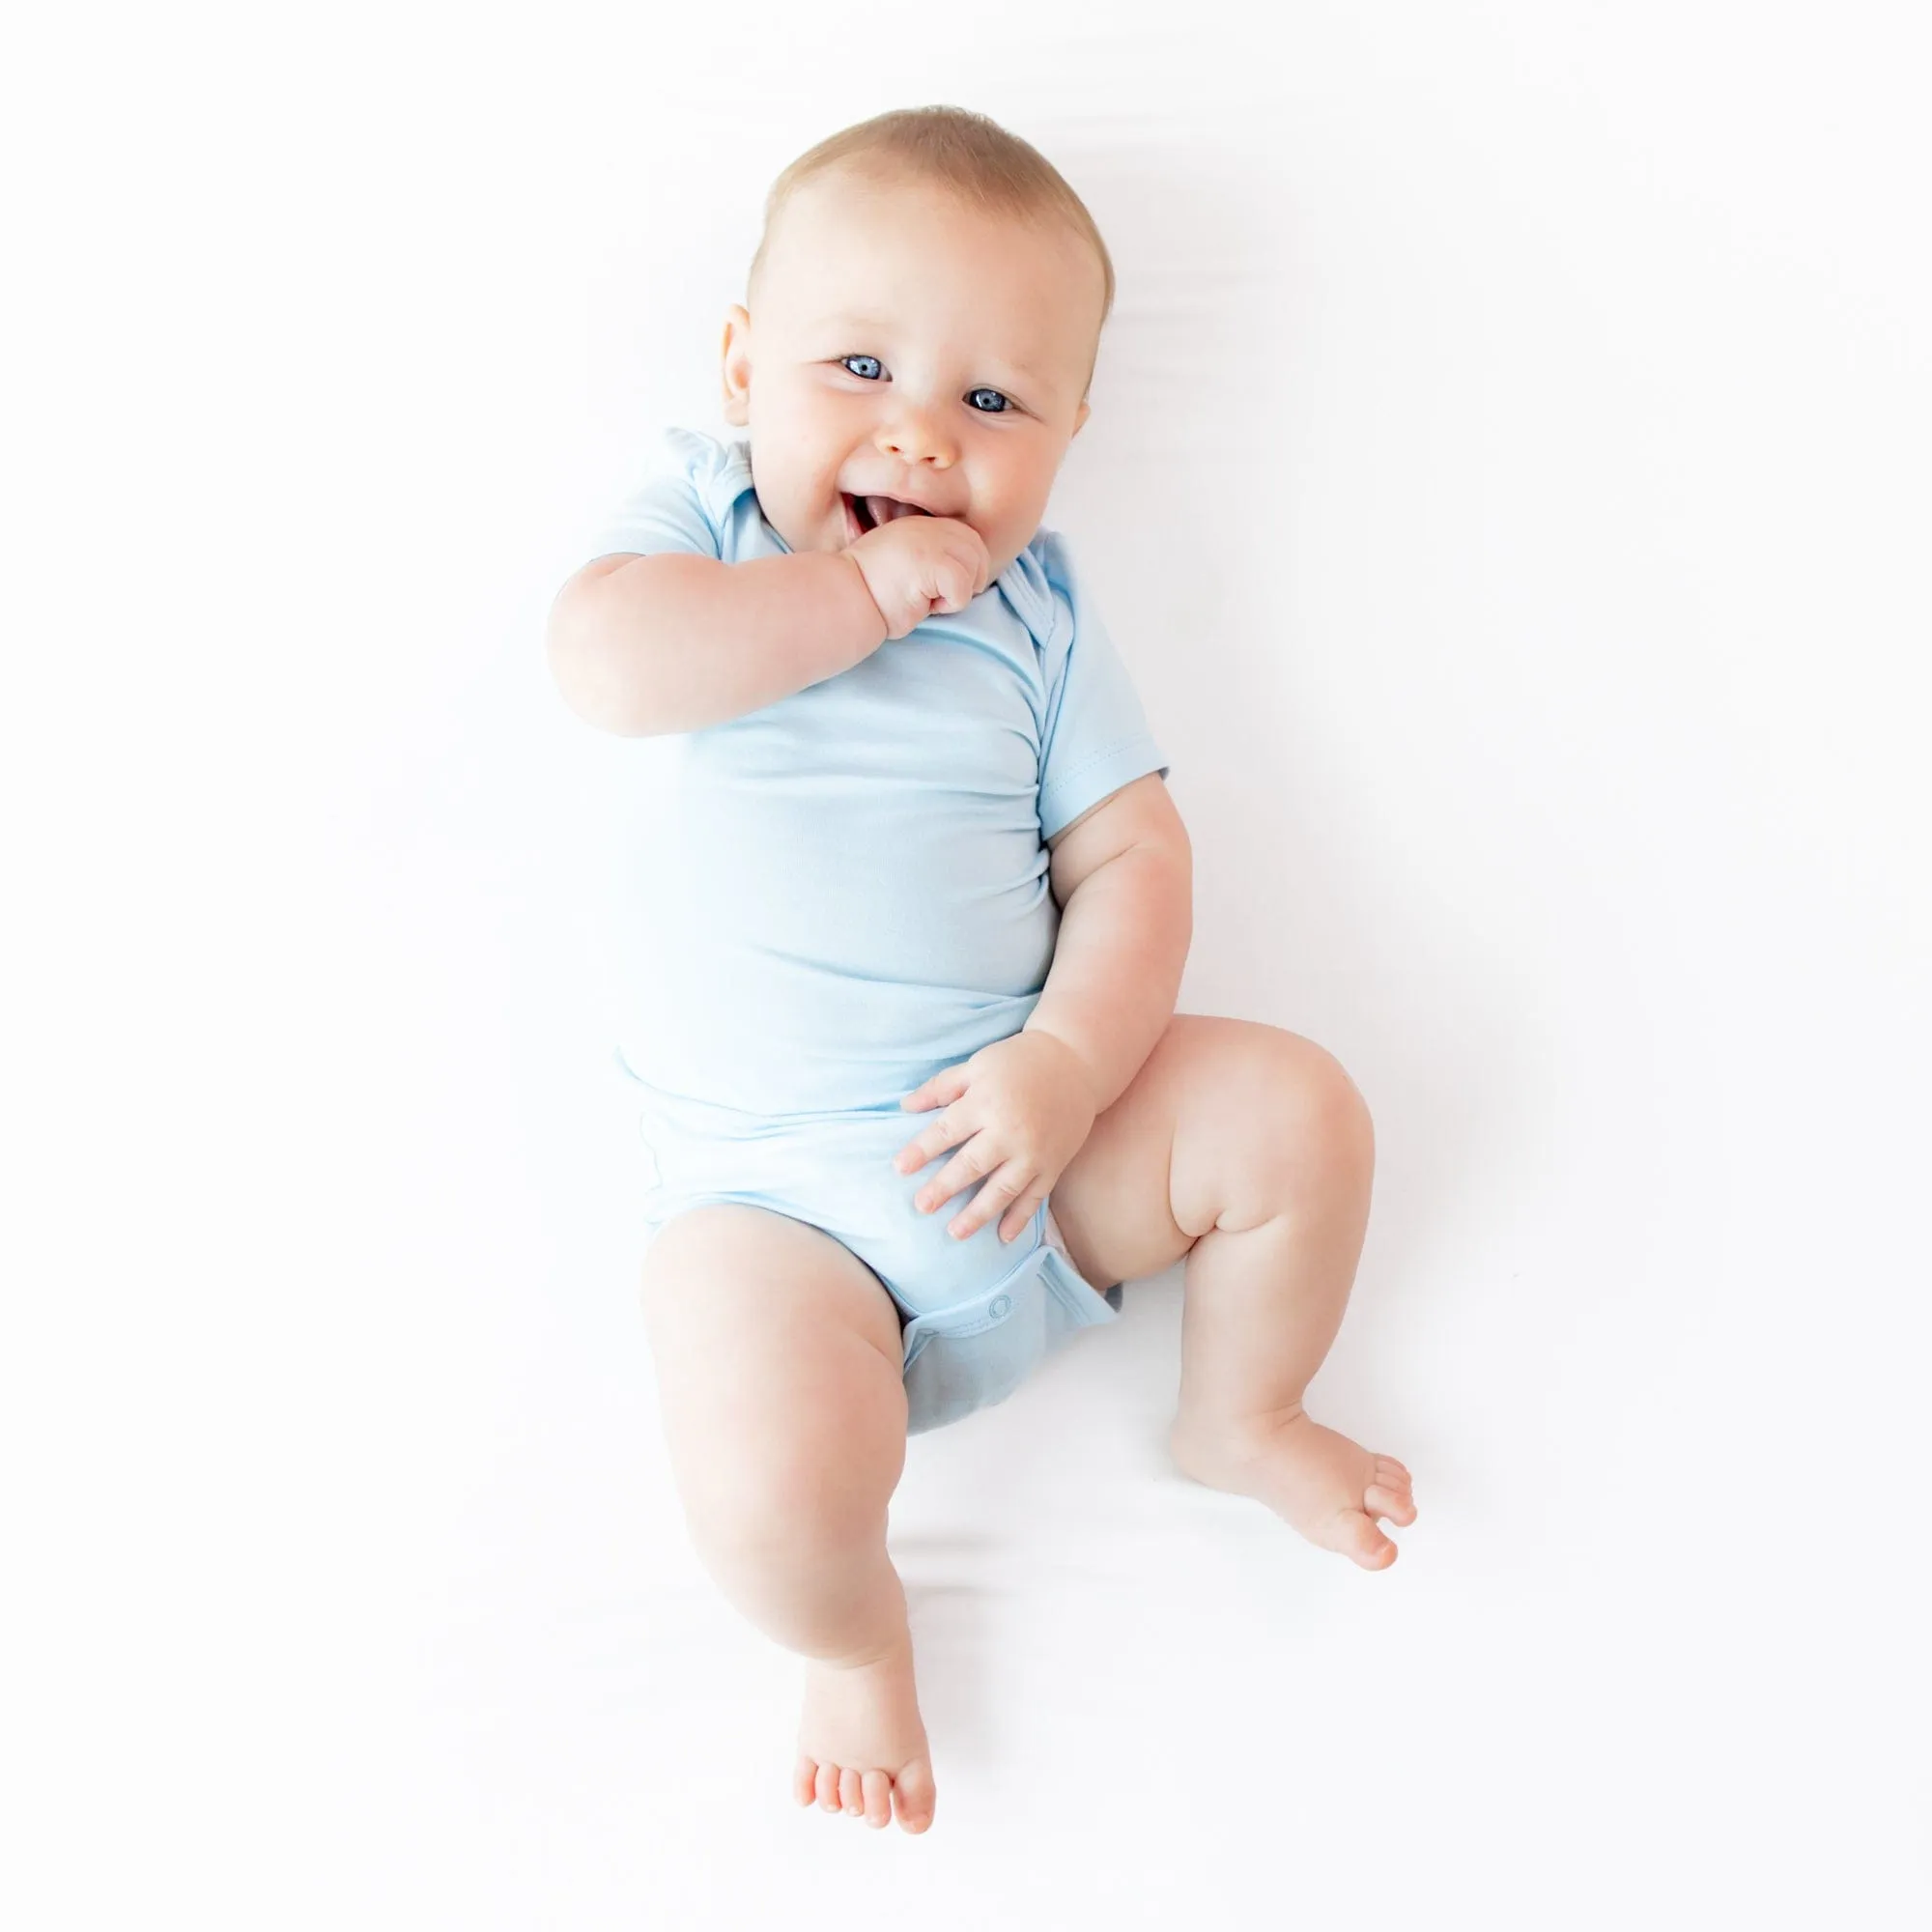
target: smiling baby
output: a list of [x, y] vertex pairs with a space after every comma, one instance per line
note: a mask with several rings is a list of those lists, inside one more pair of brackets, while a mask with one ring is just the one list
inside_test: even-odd
[[1191, 849], [1139, 699], [1063, 536], [1040, 526], [1055, 477], [1082, 425], [1115, 275], [1089, 211], [1038, 152], [978, 113], [938, 106], [883, 114], [813, 147], [774, 185], [744, 303], [725, 314], [722, 412], [742, 441], [677, 429], [554, 603], [547, 640], [557, 688], [578, 717], [630, 742], [613, 946], [622, 1030], [614, 1059], [646, 1142], [644, 1307], [670, 1460], [696, 1549], [736, 1608], [808, 1662], [794, 1797], [917, 1833], [933, 1820], [936, 1787], [886, 1518], [911, 1435], [999, 1404], [1078, 1330], [1117, 1320], [1122, 1284], [1185, 1260], [1180, 1391], [1169, 1448], [1187, 1476], [1262, 1500], [1311, 1540], [1373, 1571], [1396, 1559], [1379, 1522], [1415, 1520], [1408, 1471], [1310, 1418], [1301, 1398], [1338, 1330], [1366, 1231], [1375, 1151], [1367, 1107], [1340, 1065], [1313, 1041], [1260, 1022], [1174, 1011], [1191, 932]]

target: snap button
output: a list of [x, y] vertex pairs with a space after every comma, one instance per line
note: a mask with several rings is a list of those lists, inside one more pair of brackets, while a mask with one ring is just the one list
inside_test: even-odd
[[988, 1309], [989, 1315], [995, 1319], [1004, 1318], [1010, 1310], [1012, 1304], [1010, 1295], [1003, 1293], [994, 1298]]

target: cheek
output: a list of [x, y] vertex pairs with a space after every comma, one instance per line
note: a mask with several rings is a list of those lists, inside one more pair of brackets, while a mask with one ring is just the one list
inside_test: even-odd
[[794, 393], [774, 395], [756, 415], [757, 449], [775, 488], [800, 511], [821, 512], [828, 503], [837, 508], [839, 476], [846, 456], [836, 420], [817, 399]]
[[991, 468], [985, 474], [984, 498], [989, 515], [1004, 523], [1019, 523], [1031, 517], [1037, 522], [1052, 479], [1037, 475], [1037, 466], [1017, 454]]
[[859, 426], [835, 399], [819, 395], [799, 399], [788, 420], [787, 437], [801, 469], [810, 473], [824, 493], [837, 496], [838, 478], [858, 439]]
[[785, 447], [792, 465], [814, 459], [822, 450], [830, 413], [823, 396], [814, 392], [810, 384], [774, 383], [761, 392], [754, 386], [759, 423], [769, 428], [773, 441]]

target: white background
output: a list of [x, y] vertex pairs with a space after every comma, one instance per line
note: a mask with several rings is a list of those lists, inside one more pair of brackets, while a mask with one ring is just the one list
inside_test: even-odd
[[[70, 10], [14, 31], [4, 68], [10, 1195], [5, 1283], [5, 1907], [19, 1926], [652, 1927], [1924, 1924], [1927, 1883], [1925, 1494], [1928, 485], [1927, 35], [1905, 5], [1072, 5]], [[1353, 1306], [1311, 1406], [1414, 1469], [1421, 1512], [1391, 1573], [1367, 1576], [1167, 1467], [1181, 1279], [1151, 1280], [1005, 1406], [916, 1442], [894, 1513], [941, 1795], [923, 1839], [793, 1809], [786, 1796], [800, 1667], [728, 1610], [689, 1551], [663, 1456], [636, 1288], [635, 1156], [610, 1108], [581, 900], [603, 741], [561, 706], [541, 652], [547, 606], [666, 421], [718, 432], [716, 354], [774, 175], [822, 135], [892, 105], [975, 106], [1041, 146], [1092, 206], [1121, 275], [1093, 401], [1048, 516], [1074, 540], [1164, 748], [1197, 856], [1197, 934], [1180, 1005], [1302, 1031], [1343, 1059], [1378, 1122], [1378, 1204]]]

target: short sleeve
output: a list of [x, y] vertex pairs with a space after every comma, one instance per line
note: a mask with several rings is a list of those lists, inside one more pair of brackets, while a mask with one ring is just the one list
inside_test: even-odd
[[1165, 777], [1170, 765], [1150, 730], [1131, 678], [1059, 534], [1047, 533], [1039, 548], [1054, 604], [1055, 625], [1045, 654], [1047, 692], [1038, 798], [1041, 839], [1050, 838], [1095, 804], [1133, 780], [1154, 771]]
[[716, 440], [683, 428], [666, 429], [643, 480], [616, 508], [594, 536], [585, 560], [619, 553], [645, 554], [677, 552], [720, 557], [724, 543], [712, 505], [728, 452]]

